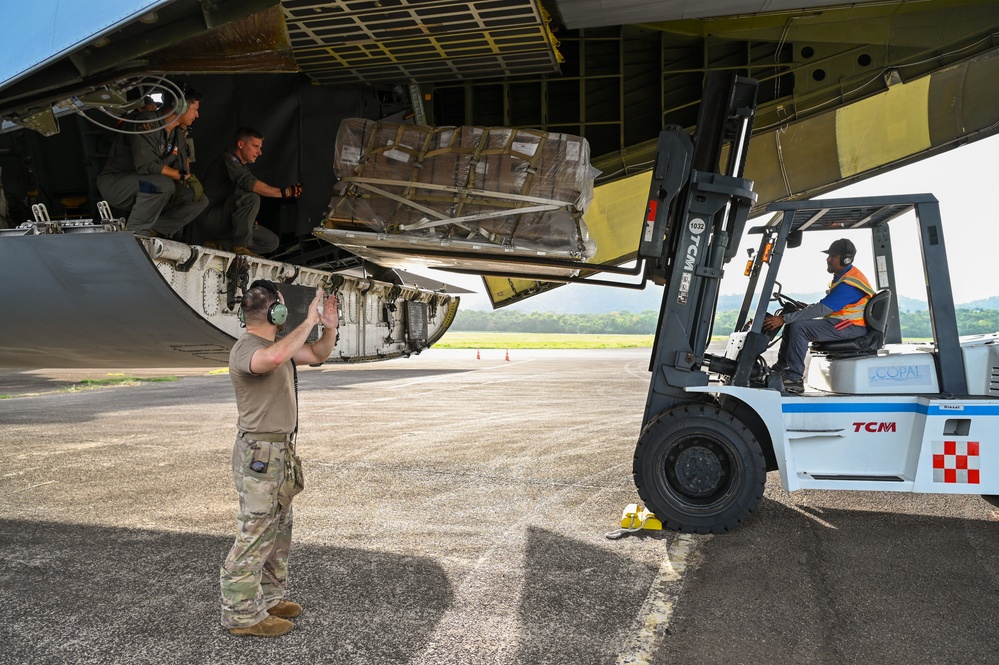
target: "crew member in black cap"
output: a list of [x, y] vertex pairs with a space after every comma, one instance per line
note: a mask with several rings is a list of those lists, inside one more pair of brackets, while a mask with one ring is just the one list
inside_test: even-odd
[[787, 393], [803, 393], [804, 364], [809, 342], [856, 338], [866, 334], [864, 311], [866, 303], [875, 292], [865, 276], [853, 263], [856, 253], [856, 246], [848, 239], [843, 238], [835, 241], [824, 251], [827, 255], [827, 271], [835, 276], [826, 295], [823, 299], [800, 310], [767, 317], [763, 324], [764, 330], [773, 331], [786, 324], [777, 360], [773, 368], [782, 374], [784, 389]]

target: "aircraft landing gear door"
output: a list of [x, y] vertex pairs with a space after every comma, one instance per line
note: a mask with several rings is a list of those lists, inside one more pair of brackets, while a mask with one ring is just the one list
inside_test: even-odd
[[763, 495], [766, 478], [766, 464], [760, 445], [746, 426], [733, 415], [708, 404], [688, 404], [669, 408], [644, 429], [638, 443], [634, 459], [633, 474], [641, 497], [666, 528], [684, 532], [719, 533], [732, 529], [746, 519], [756, 507]]

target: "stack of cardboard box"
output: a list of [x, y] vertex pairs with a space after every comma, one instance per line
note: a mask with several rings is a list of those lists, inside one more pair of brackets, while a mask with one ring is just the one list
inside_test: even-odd
[[[593, 196], [593, 170], [589, 163], [589, 146], [584, 138], [531, 130], [489, 127], [432, 127], [349, 118], [340, 125], [336, 145], [335, 170], [339, 180], [325, 225], [329, 228], [359, 227], [381, 233], [398, 233], [426, 237], [469, 239], [503, 246], [559, 252], [580, 259], [590, 258], [597, 248], [587, 233], [583, 215]], [[558, 209], [451, 222], [455, 218], [544, 205], [547, 201]], [[528, 197], [544, 201], [508, 199], [501, 195]]]

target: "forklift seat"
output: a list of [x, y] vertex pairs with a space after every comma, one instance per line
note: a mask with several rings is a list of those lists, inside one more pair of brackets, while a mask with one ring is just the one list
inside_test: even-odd
[[873, 355], [884, 345], [885, 333], [890, 309], [891, 297], [891, 290], [886, 288], [872, 296], [866, 304], [864, 311], [864, 317], [867, 334], [851, 339], [816, 342], [811, 345], [812, 352], [826, 355], [831, 358], [843, 358]]

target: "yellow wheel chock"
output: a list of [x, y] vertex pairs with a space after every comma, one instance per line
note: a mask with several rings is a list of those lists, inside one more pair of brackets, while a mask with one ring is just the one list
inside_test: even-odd
[[626, 506], [622, 514], [621, 523], [621, 529], [632, 529], [663, 530], [662, 523], [648, 509], [633, 503]]
[[621, 522], [621, 528], [612, 532], [605, 534], [608, 539], [616, 539], [628, 534], [644, 530], [662, 531], [663, 527], [661, 521], [655, 517], [655, 515], [647, 509], [634, 503], [627, 505], [622, 513]]

